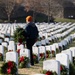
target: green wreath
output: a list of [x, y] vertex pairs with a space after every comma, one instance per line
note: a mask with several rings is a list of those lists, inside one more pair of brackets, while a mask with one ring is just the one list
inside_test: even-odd
[[4, 63], [1, 68], [1, 73], [4, 74], [16, 74], [17, 72], [17, 67], [16, 63], [12, 61], [7, 61], [9, 62]]
[[18, 43], [18, 42], [21, 43], [25, 43], [25, 30], [22, 28], [18, 27], [14, 32], [14, 36], [13, 37], [15, 42]]
[[24, 68], [28, 67], [29, 62], [29, 58], [25, 56], [21, 56], [19, 59], [19, 66], [20, 68]]
[[3, 61], [3, 55], [4, 54], [0, 53], [0, 61]]
[[48, 70], [43, 70], [42, 73], [48, 75], [57, 75], [57, 73], [49, 70], [47, 71]]

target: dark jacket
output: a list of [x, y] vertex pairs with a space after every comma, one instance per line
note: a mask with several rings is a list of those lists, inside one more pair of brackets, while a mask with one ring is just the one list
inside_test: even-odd
[[28, 23], [25, 29], [25, 37], [28, 39], [36, 39], [38, 36], [38, 30], [35, 24], [31, 22], [29, 23]]

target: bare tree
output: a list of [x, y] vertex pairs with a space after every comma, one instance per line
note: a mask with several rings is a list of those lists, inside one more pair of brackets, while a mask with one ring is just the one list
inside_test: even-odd
[[8, 18], [8, 22], [10, 22], [10, 17], [13, 10], [16, 3], [16, 0], [0, 0], [0, 6], [5, 9], [5, 11], [7, 14]]
[[52, 8], [52, 0], [43, 0], [42, 3], [42, 4], [44, 11], [48, 16], [48, 24], [50, 21], [50, 17], [52, 14], [52, 10], [51, 12]]
[[33, 12], [33, 20], [35, 23], [36, 13], [36, 12], [40, 11], [41, 5], [41, 4], [40, 0], [24, 0], [24, 4], [23, 4], [25, 7], [26, 11], [32, 10]]
[[44, 10], [44, 12], [48, 17], [48, 24], [50, 21], [52, 15], [53, 17], [57, 15], [60, 15], [58, 14], [62, 12], [63, 13], [62, 9], [63, 11], [62, 7], [63, 9], [62, 5], [63, 7], [63, 2], [66, 0], [62, 1], [64, 0], [60, 1], [62, 0], [44, 0], [40, 3], [42, 3], [42, 6]]
[[[3, 12], [7, 13], [8, 19], [8, 21], [10, 21], [10, 17], [12, 12], [13, 11], [16, 4], [22, 5], [25, 6], [25, 10], [27, 11], [32, 10], [33, 12], [33, 21], [35, 21], [36, 16], [36, 12], [40, 12], [45, 14], [48, 15], [48, 24], [50, 20], [50, 16], [55, 14], [56, 16], [58, 14], [62, 12], [62, 13], [63, 13], [62, 9], [63, 11], [63, 6], [66, 5], [68, 5], [63, 2], [67, 1], [65, 2], [70, 1], [72, 0], [0, 0], [0, 5], [5, 11]], [[60, 10], [61, 12], [57, 11]], [[57, 14], [56, 14], [56, 13], [57, 13]]]
[[8, 22], [10, 22], [10, 18], [12, 13], [15, 9], [18, 9], [14, 7], [18, 5], [21, 5], [22, 4], [24, 0], [0, 0], [0, 6], [3, 10], [4, 8], [4, 13], [6, 13], [8, 18]]

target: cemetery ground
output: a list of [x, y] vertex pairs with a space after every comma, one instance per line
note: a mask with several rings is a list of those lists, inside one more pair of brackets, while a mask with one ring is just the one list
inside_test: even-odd
[[[40, 73], [42, 70], [42, 61], [38, 64], [34, 64], [36, 65], [29, 67], [31, 68], [19, 68], [18, 71], [18, 75], [34, 75], [32, 74]], [[3, 63], [4, 62], [0, 62], [0, 67]], [[0, 73], [0, 75], [1, 75], [1, 74]]]
[[[43, 69], [42, 70], [43, 66], [43, 61], [39, 61], [39, 63], [34, 65], [34, 66], [29, 67], [31, 68], [26, 68], [18, 69], [19, 75], [32, 75], [37, 73], [41, 73]], [[70, 44], [69, 44], [67, 48], [72, 47], [74, 47], [75, 45], [75, 40]], [[56, 59], [54, 58], [48, 58], [45, 60], [50, 59]], [[74, 33], [73, 31], [72, 33]]]
[[[38, 64], [34, 64], [34, 66], [32, 66], [29, 68], [18, 68], [18, 75], [31, 75], [39, 73], [41, 73], [43, 69], [43, 61], [39, 61], [39, 63]], [[75, 45], [75, 40], [70, 44], [69, 44], [67, 48], [72, 47], [74, 47]], [[48, 58], [45, 60], [51, 59], [55, 59], [55, 57], [51, 57], [53, 58]], [[0, 60], [0, 68], [4, 62], [1, 62]], [[72, 32], [73, 34], [75, 31], [75, 30]], [[1, 73], [0, 75], [2, 75]]]
[[[37, 73], [41, 73], [43, 69], [42, 70], [43, 65], [43, 61], [39, 61], [39, 63], [38, 64], [34, 64], [34, 66], [32, 66], [29, 68], [19, 68], [18, 71], [18, 75], [32, 75]], [[4, 62], [0, 62], [0, 67], [1, 67]], [[45, 60], [49, 59], [51, 58], [48, 58]], [[56, 58], [52, 58], [50, 59], [54, 59]], [[0, 73], [0, 75], [1, 75], [1, 74]]]
[[[40, 63], [34, 65], [34, 66], [29, 67], [31, 68], [19, 68], [18, 71], [19, 75], [32, 75], [38, 73], [39, 73], [43, 70], [42, 69], [43, 64], [42, 66], [43, 61], [38, 62]], [[0, 67], [1, 67], [4, 62], [0, 62]], [[1, 74], [0, 73], [0, 75], [1, 75]]]
[[[39, 63], [34, 65], [34, 66], [29, 67], [31, 68], [18, 68], [18, 75], [33, 75], [37, 73], [41, 73], [41, 72], [43, 69], [43, 61], [39, 61]], [[71, 47], [75, 47], [75, 40], [73, 40], [72, 43], [70, 43], [67, 47], [67, 49]], [[53, 42], [56, 43], [54, 42], [59, 42], [64, 39], [63, 38], [59, 39], [60, 40]], [[0, 60], [0, 68], [4, 62], [1, 62]], [[49, 59], [56, 59], [54, 57], [50, 58], [52, 57], [48, 58]], [[71, 34], [75, 33], [75, 30], [70, 33]], [[51, 42], [51, 44], [52, 44], [52, 43]], [[6, 53], [6, 52], [5, 51], [5, 53]], [[47, 59], [46, 58], [46, 60], [47, 60]], [[0, 73], [0, 75], [1, 75], [1, 74]]]
[[20, 74], [25, 75], [32, 75], [38, 73], [40, 73], [42, 70], [42, 65], [43, 67], [42, 62], [41, 60], [39, 63], [34, 65], [35, 66], [31, 66], [31, 68], [27, 68], [19, 69], [18, 72], [19, 70], [19, 75], [22, 75]]
[[[43, 67], [43, 61], [39, 61], [39, 63], [38, 64], [34, 64], [34, 66], [32, 66], [29, 68], [18, 68], [18, 75], [31, 75], [36, 74], [40, 73], [38, 74], [42, 73]], [[74, 48], [75, 42], [74, 40], [72, 43], [73, 44], [68, 45], [71, 46], [73, 46]], [[51, 57], [53, 58], [48, 58], [45, 60], [51, 59], [55, 59], [55, 57]], [[1, 62], [0, 60], [0, 68], [4, 62]], [[1, 73], [0, 75], [2, 75]], [[68, 48], [69, 48], [69, 47], [68, 46]]]

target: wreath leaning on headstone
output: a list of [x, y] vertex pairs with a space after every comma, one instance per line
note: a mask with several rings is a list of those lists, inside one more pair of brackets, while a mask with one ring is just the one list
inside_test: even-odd
[[3, 55], [4, 54], [0, 53], [0, 61], [3, 61]]
[[68, 73], [68, 68], [67, 68], [63, 65], [61, 63], [60, 68], [61, 75], [67, 75]]
[[43, 70], [42, 73], [46, 75], [57, 75], [57, 73], [49, 70], [47, 71], [48, 70]]
[[13, 37], [15, 42], [18, 43], [18, 42], [21, 43], [25, 43], [25, 30], [22, 28], [18, 27], [14, 32], [14, 36]]
[[14, 74], [15, 75], [17, 72], [17, 64], [16, 63], [12, 61], [7, 61], [9, 62], [4, 63], [1, 68], [1, 74]]
[[25, 56], [21, 56], [19, 59], [19, 68], [25, 68], [30, 66], [28, 66], [29, 62], [29, 58]]
[[33, 59], [35, 64], [38, 63], [38, 56], [35, 54], [33, 54]]

